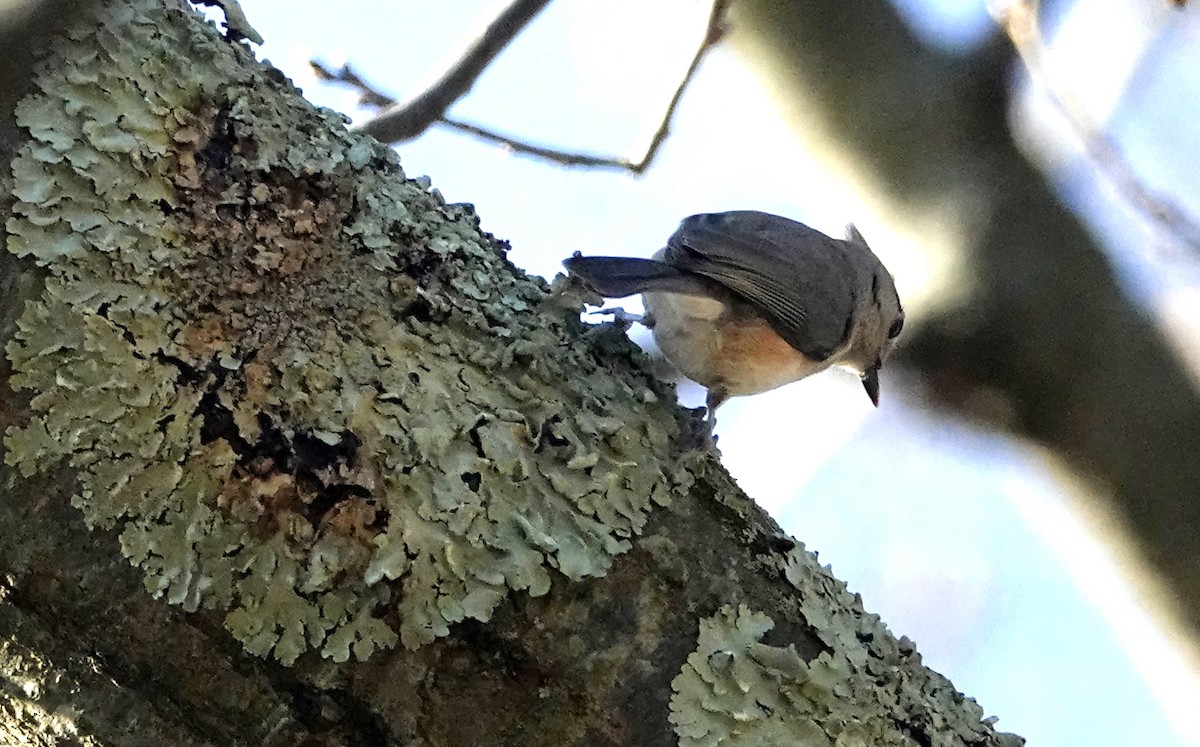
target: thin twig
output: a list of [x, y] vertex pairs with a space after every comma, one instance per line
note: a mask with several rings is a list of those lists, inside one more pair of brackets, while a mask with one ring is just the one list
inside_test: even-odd
[[730, 0], [714, 0], [711, 6], [704, 34], [693, 56], [685, 73], [670, 100], [660, 123], [641, 158], [631, 164], [629, 168], [634, 174], [641, 174], [653, 160], [669, 133], [670, 125], [677, 107], [696, 72], [703, 57], [715, 44], [719, 42], [725, 31], [725, 16]]
[[448, 69], [443, 76], [425, 91], [409, 102], [392, 106], [358, 128], [385, 143], [393, 143], [414, 138], [443, 116], [447, 109], [467, 92], [495, 58], [536, 15], [548, 4], [551, 0], [514, 0], [467, 48], [457, 62]]
[[[581, 154], [569, 153], [525, 142], [470, 123], [444, 116], [435, 122], [506, 149], [546, 160], [560, 165], [599, 168], [617, 168], [623, 171], [631, 170], [634, 166], [631, 162]], [[379, 91], [365, 81], [347, 64], [335, 70], [313, 59], [309, 64], [317, 78], [323, 81], [343, 83], [359, 91], [358, 101], [361, 105], [385, 107], [394, 103], [394, 99]]]
[[[453, 69], [428, 91], [408, 104], [397, 106], [394, 99], [372, 87], [346, 65], [337, 70], [331, 69], [314, 60], [310, 62], [315, 74], [323, 80], [344, 83], [358, 90], [360, 103], [372, 106], [390, 107], [378, 117], [363, 125], [361, 130], [388, 142], [410, 139], [421, 133], [431, 124], [438, 123], [514, 152], [548, 161], [562, 166], [607, 169], [614, 169], [640, 175], [650, 166], [669, 133], [672, 120], [685, 91], [690, 84], [704, 56], [721, 38], [725, 29], [724, 19], [730, 0], [712, 0], [704, 35], [697, 47], [687, 69], [670, 99], [659, 124], [640, 157], [635, 160], [624, 157], [593, 155], [535, 144], [497, 131], [447, 116], [445, 111], [456, 100], [430, 94], [453, 75]], [[401, 123], [410, 123], [396, 128], [410, 134], [391, 138], [393, 124], [388, 122], [386, 131], [381, 132], [378, 123], [390, 117]], [[428, 106], [428, 102], [440, 102], [441, 109], [436, 111]], [[489, 28], [489, 33], [501, 23], [498, 18]], [[465, 55], [455, 67], [460, 68], [469, 55]], [[472, 81], [483, 71], [476, 69]], [[511, 13], [517, 2], [504, 13]], [[469, 87], [469, 83], [458, 95], [462, 95]], [[518, 27], [510, 32], [515, 36]]]
[[1040, 35], [1038, 18], [1039, 0], [1010, 0], [991, 6], [990, 12], [1009, 37], [1033, 82], [1046, 91], [1051, 101], [1064, 115], [1081, 140], [1090, 159], [1124, 199], [1152, 222], [1184, 244], [1200, 250], [1200, 224], [1173, 200], [1152, 190], [1138, 178], [1134, 169], [1109, 135], [1096, 126], [1081, 103], [1052, 78], [1045, 62], [1045, 48]]
[[565, 167], [612, 169], [640, 173], [646, 168], [626, 159], [608, 156], [600, 156], [558, 149], [529, 142], [460, 120], [444, 117], [439, 122], [450, 128], [463, 132], [508, 151], [544, 160]]
[[621, 170], [640, 175], [649, 167], [669, 134], [671, 121], [686, 89], [690, 84], [705, 54], [719, 41], [725, 30], [724, 19], [729, 0], [715, 0], [711, 5], [704, 35], [697, 47], [687, 69], [672, 95], [659, 124], [649, 141], [641, 157], [635, 160], [613, 156], [600, 156], [552, 148], [531, 143], [475, 125], [446, 117], [441, 118], [444, 124], [517, 153], [543, 159], [562, 166]]

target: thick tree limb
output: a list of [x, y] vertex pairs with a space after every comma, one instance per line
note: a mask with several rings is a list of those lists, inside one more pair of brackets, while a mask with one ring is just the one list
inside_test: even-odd
[[115, 0], [63, 42], [17, 113], [25, 137], [4, 154], [5, 293], [0, 296], [0, 429], [0, 733], [15, 743], [86, 743], [212, 745], [659, 745], [820, 743], [1015, 745], [947, 681], [923, 667], [912, 643], [891, 632], [737, 489], [710, 451], [695, 451], [689, 430], [695, 423], [621, 332], [579, 322], [585, 293], [565, 281], [552, 288], [517, 271], [468, 208], [446, 205], [428, 184], [405, 178], [391, 150], [345, 131], [339, 118], [309, 105], [279, 77], [171, 0]]

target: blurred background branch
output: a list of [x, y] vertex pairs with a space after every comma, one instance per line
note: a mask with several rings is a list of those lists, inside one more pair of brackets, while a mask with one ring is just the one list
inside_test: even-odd
[[1135, 170], [1110, 136], [1094, 123], [1080, 102], [1055, 79], [1045, 60], [1045, 49], [1039, 26], [1040, 3], [1035, 0], [1013, 0], [992, 4], [991, 12], [1008, 36], [1032, 81], [1049, 95], [1051, 100], [1067, 118], [1096, 168], [1105, 175], [1121, 195], [1149, 221], [1194, 252], [1200, 251], [1200, 227], [1194, 217], [1166, 195], [1152, 190], [1140, 179]]
[[[1007, 124], [1014, 56], [1003, 39], [993, 39], [968, 57], [945, 55], [918, 42], [890, 4], [859, 0], [830, 4], [744, 0], [734, 6], [732, 37], [776, 92], [780, 108], [795, 121], [836, 133], [845, 157], [874, 172], [870, 187], [891, 213], [918, 216], [945, 205], [969, 200], [984, 220], [963, 247], [966, 276], [944, 277], [943, 295], [963, 300], [925, 320], [898, 350], [898, 360], [919, 370], [928, 401], [1046, 445], [1063, 455], [1086, 478], [1097, 480], [1157, 571], [1169, 579], [1173, 604], [1195, 632], [1200, 626], [1200, 501], [1195, 500], [1200, 478], [1200, 399], [1192, 380], [1152, 320], [1123, 291], [1103, 250], [1044, 177], [1018, 148]], [[789, 91], [806, 91], [806, 108], [799, 112]]]

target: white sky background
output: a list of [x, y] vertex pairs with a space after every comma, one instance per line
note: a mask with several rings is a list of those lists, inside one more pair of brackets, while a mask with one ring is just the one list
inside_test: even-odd
[[[928, 415], [895, 367], [882, 372], [882, 407], [874, 411], [855, 376], [834, 372], [723, 407], [718, 427], [723, 460], [745, 490], [827, 563], [899, 634], [912, 636], [927, 661], [999, 719], [998, 728], [1023, 734], [1032, 746], [1200, 745], [1192, 712], [1200, 697], [1196, 674], [1170, 650], [1118, 573], [1122, 561], [1068, 510], [1072, 489], [1052, 478], [1033, 451]], [[572, 171], [515, 156], [439, 127], [398, 149], [408, 175], [428, 174], [448, 200], [475, 203], [485, 229], [513, 242], [512, 260], [530, 272], [552, 277], [572, 252], [647, 256], [658, 248], [685, 214], [749, 207], [787, 215], [839, 236], [850, 219], [858, 224], [895, 275], [911, 319], [919, 323], [932, 266], [915, 261], [906, 235], [884, 226], [850, 185], [818, 169], [819, 158], [796, 141], [751, 72], [722, 47], [704, 61], [657, 162], [642, 179], [601, 171]], [[639, 155], [691, 54], [708, 9], [699, 0], [556, 0], [512, 45], [452, 113], [457, 117], [548, 144], [626, 156]], [[267, 40], [261, 51], [319, 103], [353, 115], [353, 93], [313, 82], [306, 60], [349, 61], [369, 80], [401, 99], [418, 92], [502, 6], [505, 0], [363, 0], [335, 5], [323, 0], [241, 0], [249, 20]], [[966, 0], [902, 0], [905, 15], [935, 44], [967, 48], [992, 31], [981, 3]], [[1126, 111], [1121, 128], [1137, 155], [1164, 156], [1161, 132]], [[1142, 89], [1136, 104], [1192, 131], [1200, 104], [1163, 109], [1163, 94]], [[1096, 202], [1094, 178], [1074, 167], [1068, 176], [1080, 204]], [[1097, 231], [1127, 246], [1140, 234], [1105, 224]], [[1195, 182], [1196, 162], [1175, 157], [1175, 176]], [[1177, 65], [1172, 75], [1200, 88], [1195, 55], [1189, 72]], [[681, 393], [689, 406], [702, 402], [702, 390], [686, 386]], [[1102, 0], [1104, 5], [1152, 4], [1159, 0]], [[1194, 293], [1194, 283], [1171, 285], [1170, 293]], [[1147, 303], [1169, 298], [1157, 285]]]

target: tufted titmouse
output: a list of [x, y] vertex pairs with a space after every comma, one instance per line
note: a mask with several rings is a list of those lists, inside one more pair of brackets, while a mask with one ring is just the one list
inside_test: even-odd
[[834, 239], [796, 221], [757, 211], [733, 211], [688, 216], [653, 259], [573, 256], [564, 262], [565, 268], [603, 296], [620, 297], [642, 292], [647, 314], [641, 321], [650, 328], [661, 351], [684, 375], [707, 388], [709, 417], [726, 398], [765, 392], [836, 365], [858, 372], [873, 403], [879, 405], [878, 371], [890, 353], [905, 321], [893, 278], [852, 225], [845, 240]]

